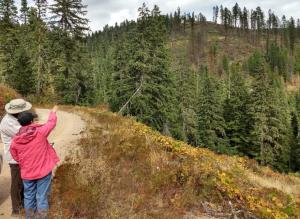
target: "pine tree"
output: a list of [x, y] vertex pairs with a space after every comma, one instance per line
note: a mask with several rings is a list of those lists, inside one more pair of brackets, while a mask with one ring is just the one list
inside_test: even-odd
[[139, 10], [139, 16], [137, 24], [134, 29], [129, 32], [125, 41], [121, 42], [117, 50], [114, 79], [113, 84], [113, 95], [111, 101], [114, 111], [121, 110], [123, 114], [136, 116], [139, 120], [166, 134], [170, 134], [174, 131], [172, 122], [178, 116], [174, 112], [175, 107], [174, 102], [175, 85], [174, 80], [169, 68], [169, 56], [166, 44], [166, 29], [164, 25], [163, 19], [157, 6], [150, 12], [147, 6], [144, 4]]
[[197, 74], [190, 70], [186, 64], [186, 60], [183, 60], [175, 66], [173, 71], [175, 72], [176, 76], [176, 91], [177, 97], [176, 97], [179, 101], [179, 107], [181, 127], [182, 132], [184, 141], [196, 146], [197, 144], [197, 114], [196, 116], [197, 108], [197, 100], [196, 102], [197, 94]]
[[257, 7], [256, 10], [256, 26], [259, 34], [260, 32], [261, 34], [261, 32], [265, 26], [265, 18], [264, 13], [260, 7]]
[[217, 23], [218, 22], [219, 8], [218, 6], [214, 6], [213, 9], [213, 22]]
[[226, 135], [228, 138], [231, 153], [239, 153], [243, 155], [246, 154], [247, 146], [246, 148], [247, 142], [248, 131], [247, 122], [247, 114], [244, 112], [247, 112], [247, 106], [246, 102], [249, 96], [249, 88], [247, 87], [244, 75], [240, 73], [241, 69], [237, 66], [231, 67], [231, 73], [227, 76], [230, 81], [230, 87], [227, 92], [230, 93], [225, 101], [224, 106], [224, 117], [226, 124]]
[[249, 133], [248, 140], [249, 144], [245, 153], [248, 156], [252, 158], [261, 159], [261, 154], [263, 150], [264, 146], [264, 139], [266, 139], [267, 133], [266, 127], [267, 119], [266, 115], [267, 111], [268, 100], [267, 96], [269, 89], [269, 79], [265, 71], [265, 64], [262, 56], [260, 52], [256, 51], [250, 58], [248, 62], [249, 71], [256, 79], [253, 84], [251, 90], [250, 97], [247, 104], [247, 111], [249, 128]]
[[289, 43], [288, 28], [288, 22], [285, 15], [283, 15], [281, 21], [281, 46], [284, 47], [289, 48]]
[[37, 15], [38, 19], [43, 20], [46, 16], [48, 4], [47, 0], [35, 0], [35, 4], [37, 9]]
[[27, 0], [21, 0], [21, 8], [20, 10], [21, 14], [20, 16], [22, 23], [26, 25], [28, 20], [28, 17], [29, 9]]
[[288, 104], [286, 95], [284, 89], [283, 82], [274, 74], [270, 76], [265, 70], [262, 62], [260, 67], [255, 68], [261, 71], [257, 72], [250, 96], [248, 106], [247, 106], [249, 118], [250, 130], [248, 150], [246, 151], [247, 155], [260, 161], [261, 164], [265, 165], [269, 165], [281, 171], [288, 171], [291, 132], [290, 121], [290, 113], [287, 107]]
[[250, 57], [247, 64], [248, 66], [248, 70], [250, 74], [251, 75], [255, 77], [256, 76], [260, 75], [264, 70], [264, 59], [262, 55], [259, 51], [255, 51]]
[[300, 19], [297, 19], [297, 38], [300, 39]]
[[226, 34], [226, 39], [228, 35], [228, 31], [232, 24], [232, 14], [230, 10], [226, 7], [225, 6], [224, 13], [224, 26]]
[[0, 45], [2, 45], [0, 48], [0, 56], [1, 76], [4, 83], [8, 76], [14, 74], [19, 74], [14, 71], [14, 64], [16, 51], [18, 47], [18, 39], [16, 27], [17, 21], [17, 9], [13, 0], [2, 0], [0, 3]]
[[53, 25], [58, 27], [66, 33], [73, 35], [75, 35], [80, 37], [85, 33], [83, 32], [89, 29], [87, 26], [88, 24], [88, 19], [85, 18], [87, 11], [86, 12], [87, 5], [83, 5], [81, 0], [56, 0], [53, 2], [55, 3], [50, 6], [51, 13], [53, 14], [52, 20], [53, 19], [52, 23]]
[[292, 16], [289, 22], [288, 25], [289, 43], [289, 48], [291, 52], [292, 55], [294, 52], [295, 47], [296, 33], [296, 28], [295, 21], [293, 17]]
[[11, 27], [15, 24], [17, 23], [17, 8], [15, 5], [15, 4], [14, 0], [4, 0], [0, 1], [0, 20], [1, 28], [4, 28]]
[[237, 23], [239, 16], [239, 15], [241, 12], [241, 10], [237, 2], [234, 7], [232, 9], [232, 13], [234, 25], [235, 29], [237, 27]]
[[66, 103], [84, 104], [93, 101], [93, 97], [92, 92], [95, 88], [90, 84], [93, 84], [91, 80], [91, 75], [89, 75], [89, 70], [90, 63], [87, 57], [86, 49], [82, 41], [82, 37], [85, 35], [85, 31], [88, 30], [87, 24], [88, 20], [84, 17], [86, 14], [86, 5], [83, 5], [81, 0], [55, 0], [53, 5], [51, 5], [50, 9], [53, 15], [52, 20], [53, 30], [52, 39], [53, 43], [57, 45], [58, 50], [55, 55], [56, 67], [55, 85], [58, 93], [64, 96]]
[[296, 74], [300, 74], [300, 51], [296, 51], [298, 52], [295, 54], [294, 70]]
[[241, 14], [240, 20], [241, 22], [241, 26], [244, 31], [248, 30], [249, 28], [249, 21], [248, 16], [249, 18], [249, 12], [246, 7], [244, 7], [243, 12]]
[[289, 75], [288, 74], [288, 53], [287, 49], [283, 48], [281, 48], [277, 45], [275, 43], [271, 43], [268, 48], [267, 51], [266, 57], [268, 62], [270, 65], [271, 69], [273, 72], [277, 72], [284, 77], [285, 80], [287, 80]]
[[220, 12], [221, 24], [224, 25], [224, 21], [225, 19], [223, 6], [221, 4], [220, 8]]
[[290, 167], [290, 158], [292, 133], [291, 120], [291, 111], [289, 106], [288, 97], [285, 88], [285, 84], [282, 78], [275, 74], [271, 74], [271, 84], [270, 82], [271, 91], [269, 99], [269, 102], [275, 105], [271, 104], [268, 115], [269, 119], [270, 132], [274, 140], [269, 143], [272, 145], [275, 159], [271, 165], [276, 169], [280, 171], [285, 172], [289, 171]]
[[293, 135], [294, 139], [291, 149], [290, 160], [291, 158], [291, 167], [292, 171], [300, 171], [300, 109], [299, 105], [300, 101], [300, 93], [298, 90], [298, 92], [294, 97], [293, 102], [294, 108], [294, 112], [292, 118]]
[[36, 83], [36, 93], [38, 97], [41, 97], [43, 91], [48, 92], [45, 88], [47, 84], [47, 77], [49, 73], [49, 66], [50, 58], [48, 54], [50, 49], [48, 47], [49, 41], [48, 43], [49, 37], [48, 30], [46, 22], [44, 20], [46, 16], [47, 5], [47, 1], [43, 0], [35, 0], [35, 8], [30, 11], [30, 19], [29, 26], [31, 30], [31, 34], [30, 39], [32, 43], [31, 48], [29, 48], [31, 52], [31, 58], [32, 56], [31, 62], [35, 73]]
[[222, 90], [220, 82], [212, 75], [207, 72], [207, 68], [202, 68], [202, 73], [201, 71], [202, 79], [201, 88], [198, 101], [199, 106], [197, 111], [198, 119], [198, 144], [201, 146], [207, 147], [217, 152], [224, 153], [229, 152], [228, 150], [226, 137], [225, 130], [225, 122], [223, 116], [223, 106]]
[[15, 50], [15, 58], [12, 64], [12, 68], [14, 73], [12, 74], [7, 75], [6, 80], [8, 84], [9, 85], [18, 91], [20, 94], [25, 95], [29, 95], [34, 93], [35, 91], [35, 80], [31, 66], [30, 59], [27, 52], [26, 52], [24, 47], [20, 46]]
[[[88, 40], [88, 46], [89, 56], [91, 57], [92, 71], [94, 79], [95, 93], [95, 104], [108, 104], [109, 98], [110, 97], [112, 80], [113, 67], [112, 63], [115, 61], [113, 55], [117, 45], [108, 44], [105, 36], [99, 36], [100, 40], [96, 42], [93, 40]], [[121, 38], [121, 36], [118, 37]]]

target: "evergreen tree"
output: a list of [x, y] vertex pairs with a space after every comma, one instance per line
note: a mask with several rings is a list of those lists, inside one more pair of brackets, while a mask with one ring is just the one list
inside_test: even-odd
[[248, 70], [250, 74], [250, 75], [254, 76], [258, 76], [262, 72], [264, 71], [264, 59], [262, 55], [259, 51], [255, 51], [250, 57], [247, 64], [248, 66]]
[[247, 120], [248, 120], [246, 112], [247, 112], [247, 106], [246, 102], [249, 96], [248, 92], [249, 88], [247, 87], [246, 82], [244, 76], [239, 72], [240, 70], [237, 65], [231, 68], [231, 74], [228, 75], [229, 79], [231, 83], [230, 89], [228, 89], [228, 93], [230, 92], [224, 104], [224, 117], [226, 124], [226, 135], [228, 138], [231, 153], [239, 153], [243, 155], [247, 153], [247, 139], [248, 133]]
[[117, 48], [114, 79], [113, 84], [113, 95], [111, 101], [113, 110], [117, 111], [121, 109], [121, 113], [135, 116], [141, 121], [167, 134], [178, 135], [171, 132], [176, 132], [171, 121], [175, 121], [178, 114], [174, 113], [174, 108], [176, 111], [175, 98], [173, 95], [175, 93], [174, 80], [169, 68], [169, 56], [166, 44], [166, 29], [164, 25], [163, 19], [157, 6], [151, 12], [144, 3], [139, 10], [139, 18], [136, 27], [128, 33], [125, 42], [121, 42], [121, 46]]
[[11, 27], [15, 24], [17, 23], [17, 8], [15, 5], [15, 4], [14, 0], [4, 0], [0, 1], [0, 20], [1, 28], [4, 28]]
[[232, 14], [230, 10], [226, 7], [225, 6], [224, 13], [224, 29], [225, 27], [226, 36], [227, 38], [229, 28], [231, 27], [232, 23]]
[[234, 25], [235, 29], [237, 27], [237, 23], [239, 16], [239, 15], [241, 12], [241, 10], [237, 2], [234, 7], [232, 9], [232, 13]]
[[35, 4], [37, 9], [37, 15], [38, 19], [43, 20], [46, 16], [48, 4], [47, 0], [35, 0]]
[[289, 41], [289, 48], [292, 54], [294, 53], [295, 46], [296, 34], [296, 28], [295, 21], [293, 17], [292, 16], [288, 24]]
[[179, 107], [181, 127], [184, 141], [196, 146], [197, 144], [197, 114], [196, 116], [197, 108], [197, 82], [198, 78], [196, 74], [188, 68], [184, 62], [186, 60], [182, 60], [182, 62], [177, 64], [174, 70], [176, 77], [176, 91], [177, 89], [176, 95], [179, 102]]
[[245, 154], [251, 157], [256, 159], [260, 158], [260, 154], [263, 150], [264, 144], [264, 140], [266, 137], [266, 129], [267, 117], [266, 115], [268, 102], [267, 97], [269, 86], [269, 79], [265, 71], [265, 65], [261, 54], [257, 50], [250, 58], [248, 62], [249, 70], [255, 78], [254, 84], [252, 86], [252, 90], [247, 105], [248, 122], [250, 126], [248, 127], [250, 131], [248, 136], [249, 146]]
[[213, 9], [213, 22], [217, 23], [218, 22], [219, 8], [218, 6], [214, 6]]
[[198, 144], [201, 146], [207, 147], [217, 152], [224, 153], [228, 153], [229, 151], [227, 145], [225, 130], [225, 122], [223, 116], [223, 103], [222, 90], [220, 82], [212, 75], [208, 73], [206, 68], [203, 68], [201, 74], [202, 75], [201, 82], [201, 88], [199, 96], [198, 104], [199, 104], [197, 113], [198, 117]]
[[2, 0], [0, 3], [0, 46], [1, 44], [0, 51], [0, 56], [1, 76], [4, 83], [9, 75], [16, 74], [14, 71], [15, 52], [18, 47], [18, 39], [16, 27], [17, 21], [17, 9], [13, 0]]
[[222, 4], [220, 7], [220, 12], [221, 24], [224, 25], [224, 21], [225, 19], [224, 14], [224, 10]]
[[241, 26], [244, 31], [248, 30], [249, 28], [249, 21], [248, 16], [249, 18], [249, 12], [246, 7], [244, 7], [243, 12], [241, 14], [240, 20], [241, 22]]
[[82, 4], [82, 0], [54, 0], [54, 5], [53, 3], [50, 7], [51, 12], [53, 15], [52, 19], [53, 19], [52, 23], [53, 25], [58, 27], [66, 33], [79, 37], [83, 36], [84, 32], [88, 30], [89, 28], [87, 27], [88, 23], [88, 19], [84, 18], [86, 16], [87, 12], [86, 10], [87, 6]]
[[20, 16], [22, 23], [26, 25], [28, 20], [28, 17], [29, 9], [27, 0], [21, 0], [21, 8], [20, 10], [21, 14]]
[[268, 62], [270, 65], [271, 69], [273, 72], [277, 72], [284, 77], [285, 81], [288, 77], [288, 54], [287, 49], [281, 48], [274, 43], [271, 43], [267, 51], [266, 57]]
[[86, 14], [86, 5], [83, 5], [81, 0], [55, 0], [53, 5], [51, 5], [50, 9], [53, 15], [52, 19], [53, 31], [51, 39], [53, 43], [57, 45], [58, 50], [55, 55], [56, 64], [55, 69], [56, 67], [55, 85], [58, 93], [64, 96], [64, 101], [67, 103], [84, 104], [93, 102], [93, 93], [94, 87], [89, 85], [92, 84], [92, 75], [90, 75], [90, 63], [87, 57], [86, 49], [82, 41], [82, 37], [85, 35], [85, 31], [88, 30], [87, 24], [88, 20], [84, 17]]
[[297, 19], [297, 38], [300, 39], [300, 19]]
[[31, 47], [32, 48], [28, 48], [31, 53], [31, 63], [36, 76], [35, 75], [36, 81], [36, 94], [41, 98], [42, 91], [47, 92], [46, 88], [47, 82], [47, 78], [50, 70], [49, 69], [50, 58], [49, 55], [49, 37], [47, 25], [44, 20], [46, 13], [47, 2], [43, 0], [36, 0], [36, 8], [30, 10], [30, 16], [29, 27], [31, 31], [29, 40], [32, 42]]
[[283, 15], [281, 21], [281, 46], [284, 47], [289, 48], [289, 43], [288, 28], [288, 22], [285, 15]]
[[[91, 58], [92, 72], [93, 72], [95, 91], [95, 104], [108, 104], [109, 99], [111, 94], [111, 87], [112, 81], [113, 67], [112, 63], [115, 62], [113, 54], [115, 49], [116, 49], [116, 45], [112, 46], [112, 45], [107, 43], [106, 38], [101, 36], [99, 42], [95, 43], [96, 42], [88, 42], [89, 46], [96, 47], [93, 49], [89, 47], [89, 55]], [[121, 38], [121, 36], [118, 37]]]
[[294, 97], [293, 101], [294, 105], [294, 112], [292, 118], [293, 135], [294, 139], [291, 149], [291, 167], [292, 171], [300, 171], [300, 106], [300, 93], [298, 90], [298, 92]]
[[260, 161], [264, 165], [270, 165], [281, 171], [287, 171], [289, 162], [290, 144], [291, 131], [289, 111], [287, 107], [288, 104], [286, 95], [284, 89], [283, 82], [274, 75], [271, 78], [265, 70], [262, 63], [257, 69], [261, 69], [261, 72], [255, 76], [256, 78], [252, 88], [252, 90], [247, 108], [251, 126], [250, 125], [249, 147], [248, 145], [247, 155]]
[[256, 26], [259, 34], [260, 32], [261, 34], [261, 32], [265, 26], [265, 18], [264, 13], [260, 7], [257, 7], [256, 10]]
[[30, 59], [28, 56], [28, 54], [24, 49], [24, 47], [19, 46], [15, 51], [15, 58], [12, 67], [14, 73], [12, 74], [7, 75], [6, 80], [8, 84], [9, 85], [18, 91], [20, 94], [25, 95], [33, 94], [35, 91], [35, 80], [31, 66]]
[[295, 54], [295, 59], [294, 70], [296, 74], [300, 74], [300, 51], [296, 51], [298, 52]]

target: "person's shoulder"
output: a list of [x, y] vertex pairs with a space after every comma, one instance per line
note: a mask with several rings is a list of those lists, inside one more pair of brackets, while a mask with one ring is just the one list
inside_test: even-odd
[[9, 115], [7, 114], [5, 114], [1, 120], [0, 125], [1, 126], [2, 126], [7, 123], [8, 123], [9, 119]]
[[1, 122], [1, 124], [4, 120], [5, 122], [8, 118], [9, 120], [9, 114], [6, 114], [2, 117]]
[[16, 126], [19, 127], [20, 125], [18, 121], [14, 116], [7, 114], [6, 114], [1, 121], [0, 126], [2, 128], [8, 127], [6, 126], [12, 127]]

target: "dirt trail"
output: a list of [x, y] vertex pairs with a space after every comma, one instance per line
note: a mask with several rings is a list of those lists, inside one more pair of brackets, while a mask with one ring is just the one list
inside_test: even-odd
[[[49, 141], [55, 143], [54, 146], [62, 162], [71, 149], [74, 149], [76, 142], [80, 137], [81, 132], [85, 129], [85, 124], [83, 120], [77, 115], [61, 111], [57, 113], [58, 117], [58, 121], [57, 126], [49, 137]], [[12, 217], [10, 217], [11, 211], [11, 203], [9, 194], [10, 192], [10, 177], [9, 168], [7, 164], [5, 163], [2, 173], [0, 177], [0, 219], [15, 219]], [[50, 111], [46, 109], [36, 109], [39, 116], [39, 123], [43, 123], [46, 122]], [[3, 146], [4, 145], [0, 144], [0, 149], [3, 153]]]

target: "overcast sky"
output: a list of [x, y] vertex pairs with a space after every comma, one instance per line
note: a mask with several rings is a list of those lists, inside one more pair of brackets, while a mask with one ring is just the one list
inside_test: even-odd
[[88, 5], [88, 18], [90, 21], [90, 27], [93, 31], [102, 29], [106, 24], [113, 25], [117, 22], [119, 23], [127, 19], [129, 20], [137, 18], [137, 9], [141, 6], [144, 1], [151, 9], [155, 3], [158, 5], [163, 13], [174, 12], [179, 6], [182, 11], [190, 12], [194, 11], [197, 15], [200, 12], [206, 16], [208, 20], [212, 20], [212, 8], [216, 5], [223, 5], [232, 8], [237, 1], [240, 7], [246, 6], [248, 9], [260, 6], [267, 13], [268, 9], [271, 9], [280, 16], [284, 14], [288, 17], [292, 16], [295, 18], [300, 18], [300, 0], [250, 0], [226, 0], [222, 1], [214, 0], [83, 0], [84, 4]]

